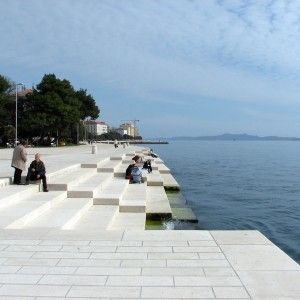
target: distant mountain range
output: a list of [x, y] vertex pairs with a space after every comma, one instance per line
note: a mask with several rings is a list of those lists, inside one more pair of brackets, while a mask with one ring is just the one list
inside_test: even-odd
[[213, 136], [200, 136], [194, 137], [184, 136], [167, 138], [167, 140], [207, 140], [205, 141], [214, 140], [233, 141], [237, 140], [238, 141], [300, 141], [300, 138], [294, 137], [288, 137], [268, 136], [264, 136], [262, 137], [254, 135], [242, 134], [231, 134], [227, 133], [225, 134]]

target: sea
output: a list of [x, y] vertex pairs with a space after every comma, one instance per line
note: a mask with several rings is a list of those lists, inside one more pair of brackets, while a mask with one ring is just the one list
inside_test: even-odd
[[300, 264], [300, 142], [296, 141], [170, 141], [169, 145], [150, 145], [153, 149], [165, 162], [180, 185], [185, 199], [196, 215], [199, 221], [198, 228], [206, 230], [243, 230], [247, 229], [260, 231]]

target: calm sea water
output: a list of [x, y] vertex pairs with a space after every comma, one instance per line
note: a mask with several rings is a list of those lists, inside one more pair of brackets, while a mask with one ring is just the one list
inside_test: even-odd
[[153, 145], [154, 151], [158, 153], [169, 167], [181, 186], [182, 191], [190, 206], [198, 217], [201, 229], [256, 229], [260, 231], [296, 260], [300, 263], [300, 142], [242, 141], [193, 141], [189, 142], [175, 141], [167, 145]]

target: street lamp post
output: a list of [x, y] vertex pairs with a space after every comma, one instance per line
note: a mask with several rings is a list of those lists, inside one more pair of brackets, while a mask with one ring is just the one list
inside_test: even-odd
[[18, 84], [15, 84], [15, 95], [16, 101], [15, 106], [16, 104], [15, 111], [15, 146], [17, 146], [18, 134], [18, 123], [17, 119], [18, 115], [18, 86], [22, 86], [24, 84], [20, 83], [16, 83]]

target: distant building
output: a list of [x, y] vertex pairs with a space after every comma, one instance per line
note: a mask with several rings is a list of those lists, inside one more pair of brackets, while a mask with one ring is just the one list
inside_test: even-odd
[[132, 123], [124, 123], [120, 125], [119, 129], [119, 133], [124, 134], [122, 135], [126, 134], [130, 136], [134, 136], [133, 137], [138, 135], [138, 130], [137, 126], [136, 129]]
[[126, 135], [124, 134], [128, 135], [128, 133], [126, 129], [121, 128], [117, 128], [115, 131], [120, 134], [122, 135]]
[[94, 120], [89, 120], [84, 122], [84, 125], [88, 133], [95, 135], [100, 135], [108, 132], [108, 126], [105, 122]]
[[33, 92], [32, 89], [28, 89], [23, 86], [22, 85], [22, 89], [19, 91], [18, 92], [18, 97], [21, 98], [26, 97], [27, 94], [31, 94]]

